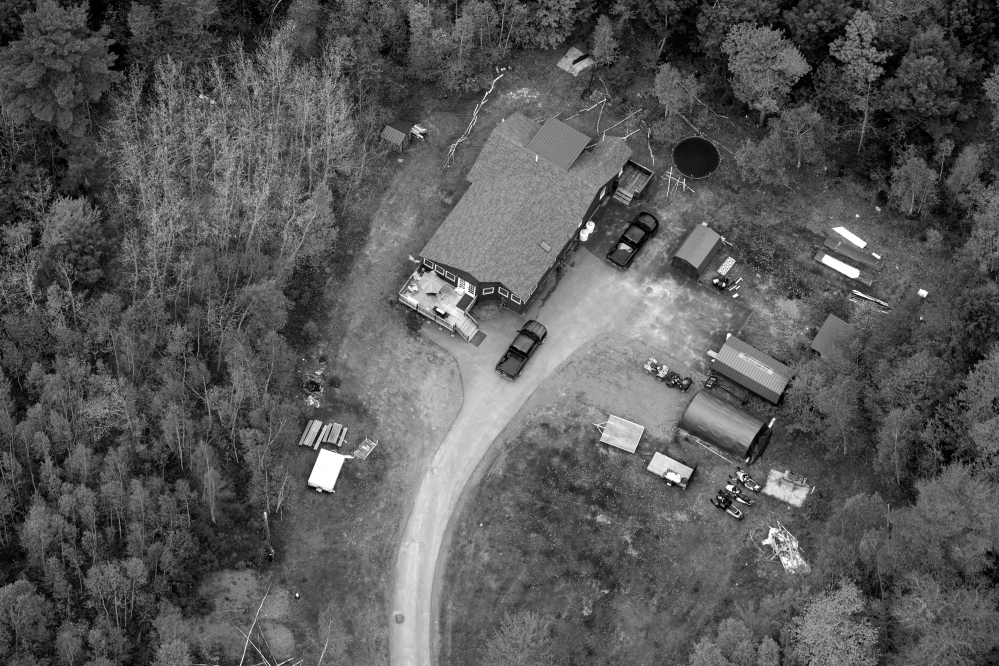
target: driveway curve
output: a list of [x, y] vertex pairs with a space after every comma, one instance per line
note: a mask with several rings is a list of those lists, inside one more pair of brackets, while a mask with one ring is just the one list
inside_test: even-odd
[[[650, 246], [637, 265], [625, 273], [616, 271], [583, 249], [575, 253], [573, 264], [549, 298], [529, 312], [527, 318], [538, 318], [548, 329], [548, 338], [516, 382], [505, 381], [492, 369], [525, 319], [509, 313], [481, 323], [487, 338], [478, 349], [433, 327], [424, 327], [426, 334], [447, 349], [457, 360], [463, 384], [464, 403], [422, 481], [404, 531], [396, 562], [390, 642], [391, 666], [433, 666], [437, 619], [433, 599], [435, 572], [447, 529], [464, 487], [498, 435], [540, 385], [570, 355], [600, 333], [618, 330], [656, 345], [660, 337], [674, 338], [683, 327], [669, 307], [683, 287], [668, 277], [649, 277], [652, 266], [662, 255]], [[698, 298], [718, 308], [719, 318], [710, 333], [724, 340], [724, 330], [737, 331], [749, 312], [740, 313], [706, 291]], [[699, 335], [699, 353], [703, 354], [703, 335]], [[691, 298], [686, 287], [683, 297]], [[699, 312], [691, 317], [701, 319]]]

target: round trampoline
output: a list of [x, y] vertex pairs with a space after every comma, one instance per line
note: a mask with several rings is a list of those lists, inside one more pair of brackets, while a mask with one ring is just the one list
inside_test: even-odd
[[694, 136], [682, 140], [675, 145], [672, 150], [673, 161], [679, 171], [688, 178], [695, 179], [705, 178], [713, 174], [717, 169], [721, 160], [720, 154], [714, 143], [708, 139]]

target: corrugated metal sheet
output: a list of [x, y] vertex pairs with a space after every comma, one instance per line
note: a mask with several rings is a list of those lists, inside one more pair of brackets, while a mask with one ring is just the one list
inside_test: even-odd
[[385, 126], [381, 134], [381, 138], [386, 140], [395, 145], [402, 146], [408, 136], [409, 130], [409, 126], [402, 123], [395, 123]]
[[564, 170], [568, 170], [590, 142], [589, 137], [554, 117], [548, 120], [533, 138], [527, 147], [533, 153]]
[[719, 352], [713, 363], [714, 370], [774, 404], [778, 402], [794, 372], [787, 366], [779, 362], [734, 336], [730, 336]]
[[672, 266], [694, 279], [699, 279], [722, 245], [721, 236], [705, 225], [697, 225], [689, 234], [671, 261]]
[[705, 389], [697, 393], [685, 412], [678, 427], [689, 434], [741, 460], [756, 457], [764, 443], [766, 431], [764, 422], [726, 402]]
[[854, 334], [854, 330], [848, 323], [834, 315], [830, 314], [820, 328], [811, 345], [812, 349], [824, 357], [835, 353], [837, 349], [842, 347]]

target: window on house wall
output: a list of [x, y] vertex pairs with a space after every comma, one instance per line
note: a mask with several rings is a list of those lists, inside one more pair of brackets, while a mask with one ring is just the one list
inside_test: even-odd
[[515, 295], [511, 294], [510, 299], [513, 303], [517, 304], [521, 304], [523, 302]]
[[448, 280], [453, 281], [455, 280], [455, 275], [448, 271], [445, 271], [445, 276]]
[[436, 272], [441, 275], [444, 276], [445, 272], [445, 270], [441, 265], [437, 265], [435, 268]]
[[423, 264], [424, 262], [424, 265], [431, 269], [432, 269], [436, 268], [433, 262], [427, 259], [424, 259]]
[[485, 295], [489, 295], [494, 293], [496, 288], [492, 287], [483, 287], [482, 290], [482, 294]]
[[503, 297], [509, 297], [510, 293], [505, 289], [499, 286], [498, 291], [499, 295]]

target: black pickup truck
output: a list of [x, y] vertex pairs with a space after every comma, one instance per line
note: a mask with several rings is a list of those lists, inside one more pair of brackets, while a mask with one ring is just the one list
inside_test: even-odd
[[528, 361], [537, 349], [544, 343], [547, 336], [547, 329], [536, 320], [529, 320], [519, 332], [517, 336], [495, 368], [496, 372], [505, 378], [512, 381], [519, 377]]

